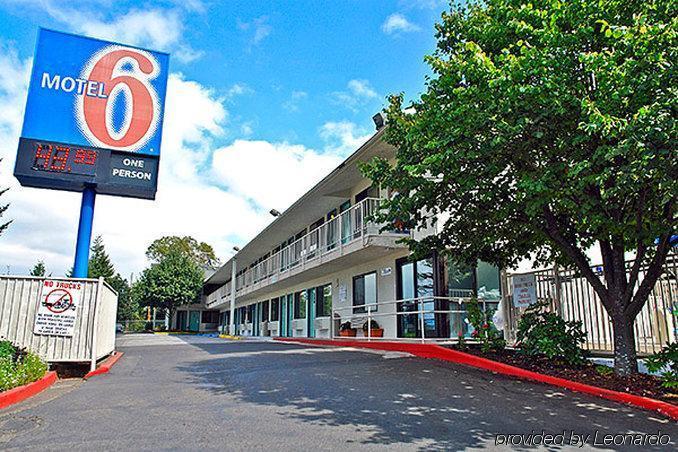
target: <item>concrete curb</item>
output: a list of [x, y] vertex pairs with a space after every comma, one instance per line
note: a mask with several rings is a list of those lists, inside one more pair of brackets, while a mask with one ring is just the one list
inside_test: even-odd
[[104, 374], [109, 372], [111, 367], [122, 357], [124, 353], [115, 351], [112, 355], [107, 358], [94, 370], [87, 373], [87, 374], [82, 378], [86, 380], [93, 376]]
[[18, 403], [35, 395], [41, 392], [49, 387], [57, 381], [57, 373], [54, 371], [48, 371], [42, 379], [36, 381], [25, 385], [14, 388], [4, 392], [0, 393], [0, 409], [2, 409]]
[[391, 342], [369, 342], [345, 340], [327, 340], [292, 338], [280, 338], [281, 341], [336, 346], [344, 346], [395, 351], [407, 352], [420, 357], [437, 359], [486, 370], [496, 373], [539, 382], [595, 396], [649, 410], [658, 412], [674, 420], [678, 420], [678, 406], [667, 402], [598, 387], [561, 378], [542, 374], [491, 360], [474, 355], [454, 350], [433, 344], [422, 344]]

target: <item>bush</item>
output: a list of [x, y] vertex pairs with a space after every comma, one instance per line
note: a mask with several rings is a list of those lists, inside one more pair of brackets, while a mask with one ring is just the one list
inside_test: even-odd
[[[371, 320], [370, 327], [371, 330], [380, 329], [380, 325], [375, 320]], [[362, 330], [367, 334], [368, 328], [368, 321], [365, 321], [362, 326]]]
[[14, 346], [8, 341], [0, 341], [0, 391], [4, 391], [36, 381], [43, 377], [47, 371], [48, 366], [40, 357], [23, 349], [19, 349]]
[[669, 389], [674, 389], [678, 388], [678, 343], [667, 344], [661, 351], [648, 357], [645, 362], [649, 371], [654, 373], [658, 372], [662, 379], [662, 386]]
[[467, 315], [469, 322], [474, 327], [473, 337], [479, 340], [481, 345], [481, 351], [485, 352], [501, 350], [505, 348], [506, 343], [501, 332], [497, 330], [492, 321], [495, 310], [491, 309], [483, 311], [477, 299], [474, 298], [466, 303]]
[[9, 357], [13, 357], [16, 353], [16, 349], [12, 344], [11, 342], [6, 340], [2, 340], [1, 342], [0, 340], [0, 358]]
[[585, 340], [586, 335], [581, 329], [582, 324], [578, 321], [566, 321], [556, 314], [545, 310], [546, 303], [539, 303], [528, 308], [522, 316], [518, 324], [517, 336], [518, 346], [521, 352], [528, 355], [544, 355], [550, 359], [557, 359], [571, 365], [579, 365], [585, 362], [585, 354], [581, 347]]
[[353, 329], [351, 324], [352, 323], [348, 321], [343, 323], [340, 326], [340, 331], [344, 331]]

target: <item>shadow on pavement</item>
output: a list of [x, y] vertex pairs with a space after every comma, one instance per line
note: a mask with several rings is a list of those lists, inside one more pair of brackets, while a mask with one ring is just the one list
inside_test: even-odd
[[642, 432], [655, 433], [659, 430], [670, 433], [673, 426], [649, 420], [649, 415], [620, 405], [573, 393], [564, 394], [545, 386], [498, 377], [488, 373], [437, 361], [414, 358], [385, 359], [380, 355], [284, 344], [242, 343], [235, 344], [193, 344], [216, 357], [178, 368], [191, 376], [191, 382], [214, 394], [226, 394], [248, 403], [278, 407], [279, 414], [312, 424], [350, 428], [356, 435], [346, 438], [346, 443], [387, 445], [401, 443], [428, 449], [458, 449], [495, 445], [495, 435], [499, 434], [560, 433], [573, 431], [578, 434]]

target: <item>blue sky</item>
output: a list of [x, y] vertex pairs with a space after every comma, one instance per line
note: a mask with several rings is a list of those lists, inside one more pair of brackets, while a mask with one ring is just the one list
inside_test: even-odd
[[[171, 69], [165, 125], [159, 199], [155, 203], [107, 198], [98, 203], [94, 231], [100, 234], [123, 273], [140, 271], [145, 264], [143, 252], [152, 239], [163, 234], [189, 234], [213, 244], [224, 259], [233, 244], [243, 244], [271, 220], [266, 213], [271, 208], [283, 209], [318, 180], [374, 131], [371, 116], [384, 106], [387, 94], [405, 91], [410, 98], [422, 91], [427, 68], [422, 59], [435, 48], [434, 25], [446, 3], [434, 0], [406, 1], [202, 1], [198, 0], [125, 2], [109, 1], [8, 0], [0, 3], [0, 111], [0, 128], [1, 186], [10, 186], [12, 228], [0, 241], [0, 265], [12, 265], [19, 273], [41, 258], [57, 274], [70, 267], [78, 200], [77, 195], [18, 187], [11, 174], [28, 77], [38, 26], [73, 32], [171, 52]], [[38, 238], [46, 216], [61, 226], [59, 243], [46, 243]], [[63, 205], [63, 211], [30, 215], [44, 195]], [[213, 222], [195, 218], [215, 208], [225, 213], [214, 215]], [[183, 200], [190, 205], [181, 216], [175, 205]], [[292, 183], [275, 182], [282, 169]], [[261, 161], [270, 162], [269, 168], [261, 169]]]

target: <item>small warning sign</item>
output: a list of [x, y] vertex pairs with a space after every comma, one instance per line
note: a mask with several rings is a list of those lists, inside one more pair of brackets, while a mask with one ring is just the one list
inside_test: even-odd
[[72, 336], [76, 322], [78, 309], [84, 288], [84, 284], [77, 281], [55, 280], [46, 279], [43, 283], [34, 325], [34, 333], [43, 335]]

